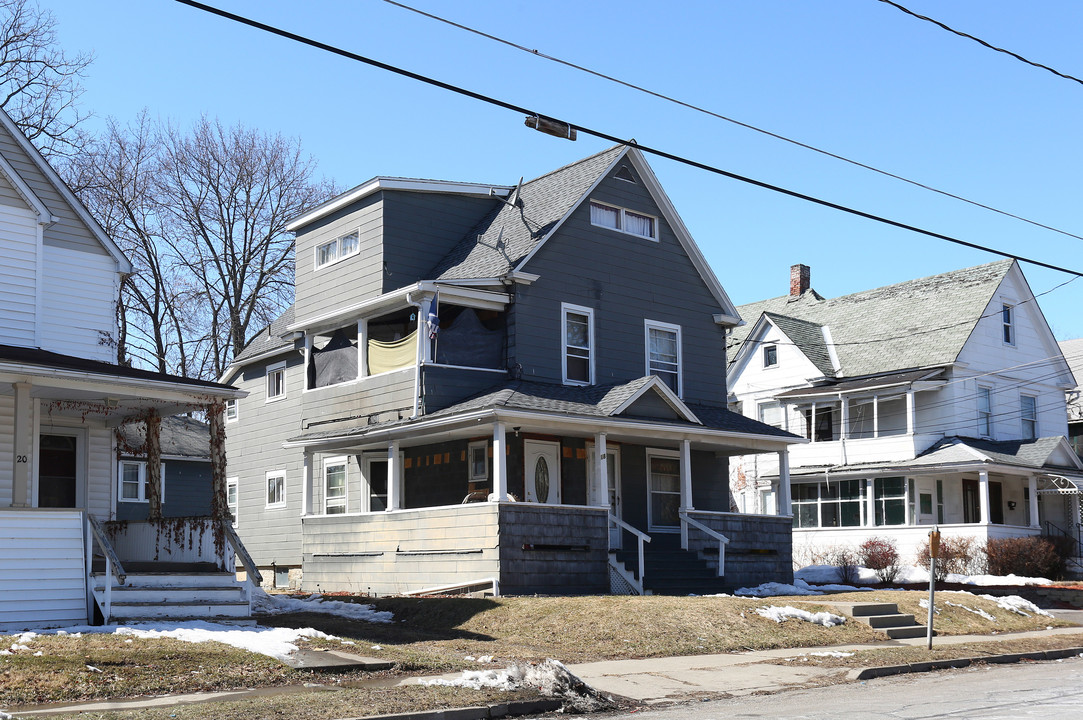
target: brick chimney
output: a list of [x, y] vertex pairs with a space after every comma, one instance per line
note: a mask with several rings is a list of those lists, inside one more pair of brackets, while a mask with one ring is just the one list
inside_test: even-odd
[[811, 271], [809, 266], [802, 264], [796, 264], [791, 266], [790, 285], [790, 297], [795, 298], [799, 297], [805, 292], [810, 289], [810, 279]]

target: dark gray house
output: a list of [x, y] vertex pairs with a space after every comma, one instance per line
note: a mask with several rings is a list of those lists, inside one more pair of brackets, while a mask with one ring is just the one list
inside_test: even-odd
[[308, 589], [407, 594], [490, 585], [498, 593], [688, 592], [791, 577], [789, 518], [731, 514], [727, 457], [752, 452], [776, 452], [785, 467], [786, 448], [801, 438], [726, 410], [725, 332], [742, 321], [638, 149], [617, 146], [515, 187], [378, 177], [339, 196], [291, 222], [296, 236], [296, 303], [240, 354], [222, 379], [249, 393], [227, 409], [229, 482], [236, 491], [237, 530], [268, 578]]
[[[210, 459], [210, 432], [208, 424], [194, 418], [182, 415], [162, 418], [160, 427], [161, 477], [161, 511], [163, 517], [187, 517], [212, 515], [212, 471]], [[123, 424], [118, 430], [119, 459], [118, 464], [116, 521], [146, 521], [149, 510], [145, 444], [146, 422]]]

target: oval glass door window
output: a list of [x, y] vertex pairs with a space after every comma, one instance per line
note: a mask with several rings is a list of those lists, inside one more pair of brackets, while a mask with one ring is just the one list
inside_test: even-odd
[[534, 479], [534, 487], [536, 496], [539, 502], [549, 502], [550, 479], [548, 466], [545, 457], [538, 457], [535, 468]]

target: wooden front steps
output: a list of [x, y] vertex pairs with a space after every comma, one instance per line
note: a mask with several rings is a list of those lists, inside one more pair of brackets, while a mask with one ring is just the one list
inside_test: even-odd
[[105, 582], [111, 581], [109, 620], [110, 624], [169, 620], [173, 622], [197, 620], [235, 624], [252, 624], [250, 598], [246, 583], [239, 583], [232, 572], [179, 572], [174, 570], [163, 572], [129, 572], [124, 585], [116, 585], [114, 579], [98, 572], [92, 574], [94, 596], [104, 616], [105, 598]]

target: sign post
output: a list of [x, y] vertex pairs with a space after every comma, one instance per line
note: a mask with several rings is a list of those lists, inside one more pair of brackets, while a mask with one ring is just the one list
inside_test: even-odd
[[927, 649], [932, 650], [932, 645], [933, 629], [936, 565], [939, 554], [939, 549], [941, 533], [936, 525], [933, 530], [929, 532], [930, 579], [929, 584], [928, 614], [927, 629]]

